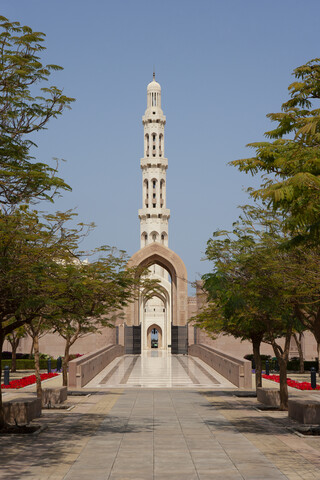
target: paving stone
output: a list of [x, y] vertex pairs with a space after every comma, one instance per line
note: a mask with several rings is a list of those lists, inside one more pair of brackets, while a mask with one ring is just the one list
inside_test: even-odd
[[45, 412], [40, 421], [49, 427], [37, 437], [22, 439], [6, 439], [5, 444], [1, 444], [0, 469], [0, 479], [11, 480], [162, 480], [261, 480], [316, 480], [320, 480], [319, 442], [294, 436], [284, 429], [286, 418], [283, 414], [257, 412], [251, 408], [255, 399], [241, 399], [232, 397], [222, 390], [211, 395], [193, 390], [127, 389], [121, 392], [92, 396], [82, 401], [70, 412]]

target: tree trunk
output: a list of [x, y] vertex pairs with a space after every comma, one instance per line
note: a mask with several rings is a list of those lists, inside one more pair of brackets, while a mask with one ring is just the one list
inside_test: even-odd
[[289, 326], [286, 332], [285, 339], [285, 344], [283, 350], [276, 342], [274, 338], [271, 339], [271, 343], [279, 364], [280, 382], [280, 410], [288, 410], [288, 397], [287, 374], [287, 365], [289, 356], [290, 344], [292, 333], [292, 328], [293, 327]]
[[68, 378], [67, 373], [69, 358], [70, 342], [69, 340], [66, 340], [65, 350], [62, 368], [63, 386], [68, 386]]
[[20, 342], [20, 338], [16, 338], [15, 340], [14, 337], [12, 343], [11, 344], [12, 350], [12, 359], [11, 368], [11, 372], [16, 372], [16, 354], [18, 346]]
[[30, 357], [31, 359], [34, 351], [34, 340], [32, 336], [31, 339], [32, 337], [32, 341], [30, 353]]
[[304, 372], [304, 360], [302, 348], [302, 333], [299, 333], [299, 339], [296, 333], [293, 333], [293, 336], [295, 340], [298, 350], [299, 357], [299, 361], [300, 367], [299, 372], [303, 374]]
[[320, 378], [320, 342], [317, 341], [317, 348], [318, 364], [318, 374]]
[[2, 398], [2, 392], [1, 388], [2, 376], [2, 351], [3, 347], [4, 337], [1, 331], [0, 336], [0, 432], [3, 427], [4, 427], [5, 423], [4, 416]]
[[38, 334], [35, 334], [33, 338], [34, 357], [35, 363], [35, 374], [36, 378], [37, 396], [38, 398], [42, 398], [42, 391], [40, 373], [39, 343], [39, 338]]
[[254, 338], [252, 339], [253, 349], [253, 353], [255, 364], [255, 370], [256, 390], [258, 387], [262, 387], [262, 365], [260, 351], [261, 340], [260, 338], [258, 339]]
[[287, 410], [288, 408], [288, 396], [287, 375], [287, 360], [281, 356], [277, 357], [279, 363], [280, 375], [280, 410]]

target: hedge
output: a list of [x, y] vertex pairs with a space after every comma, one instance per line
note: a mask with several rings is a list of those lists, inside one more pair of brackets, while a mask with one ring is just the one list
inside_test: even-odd
[[[270, 355], [261, 355], [262, 367], [263, 371], [266, 369], [266, 360], [269, 360], [269, 365], [270, 371], [279, 371], [278, 363], [275, 357], [272, 358]], [[287, 371], [292, 371], [299, 372], [300, 368], [299, 357], [294, 357], [288, 361], [287, 366]], [[305, 371], [310, 371], [312, 366], [318, 371], [318, 364], [317, 360], [313, 361], [304, 361], [304, 367]], [[248, 354], [243, 357], [246, 359], [253, 361], [253, 354]]]
[[[34, 370], [35, 366], [34, 359], [17, 359], [16, 362], [16, 369], [19, 370]], [[1, 362], [2, 369], [7, 365], [11, 370], [11, 366], [12, 360], [8, 359], [6, 359]], [[47, 360], [41, 358], [40, 363], [40, 369], [42, 369], [46, 370], [48, 365]], [[51, 361], [51, 368], [54, 369], [56, 368], [56, 364], [57, 360], [53, 359]]]

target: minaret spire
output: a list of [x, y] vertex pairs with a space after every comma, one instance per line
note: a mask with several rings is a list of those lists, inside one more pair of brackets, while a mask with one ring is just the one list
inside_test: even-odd
[[142, 171], [142, 207], [139, 211], [140, 227], [140, 247], [142, 248], [152, 242], [158, 242], [168, 247], [168, 221], [170, 217], [170, 210], [166, 208], [166, 172], [168, 165], [168, 161], [164, 156], [164, 130], [166, 119], [161, 108], [161, 87], [159, 83], [155, 81], [155, 68], [153, 71], [153, 80], [148, 84], [147, 91], [147, 108], [142, 119], [144, 130], [144, 155], [140, 163]]

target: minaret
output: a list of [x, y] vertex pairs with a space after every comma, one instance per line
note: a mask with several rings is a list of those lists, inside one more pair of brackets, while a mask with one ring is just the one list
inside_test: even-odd
[[140, 227], [140, 249], [152, 242], [159, 242], [168, 247], [168, 221], [170, 217], [170, 210], [166, 208], [166, 172], [168, 165], [168, 161], [164, 156], [164, 128], [166, 119], [161, 108], [161, 86], [155, 81], [155, 73], [153, 73], [153, 80], [147, 85], [147, 108], [142, 119], [144, 130], [144, 155], [140, 163], [142, 171], [142, 207], [139, 211]]

